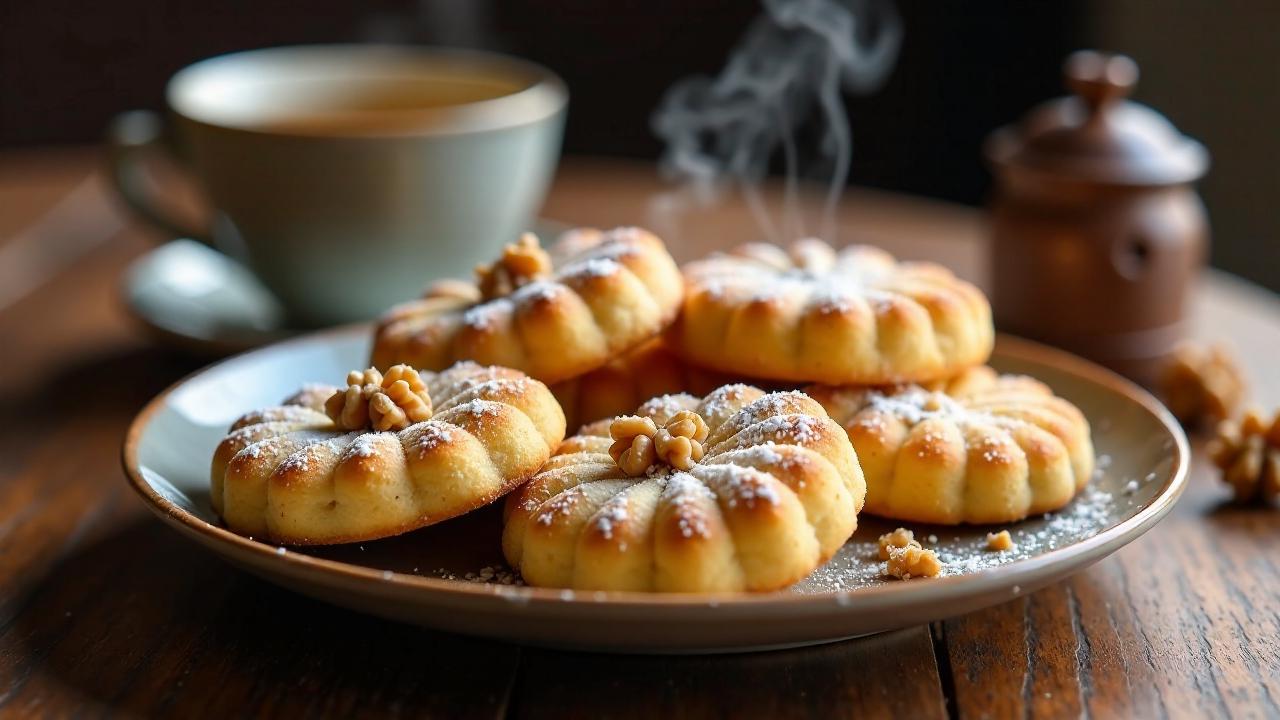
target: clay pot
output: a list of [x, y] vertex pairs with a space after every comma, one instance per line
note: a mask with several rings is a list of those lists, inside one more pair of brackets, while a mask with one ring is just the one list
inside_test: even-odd
[[1064, 68], [1071, 95], [1037, 107], [1017, 126], [998, 129], [987, 141], [985, 152], [998, 182], [991, 204], [992, 238], [992, 300], [999, 329], [1038, 339], [1086, 356], [1142, 382], [1151, 383], [1165, 359], [1184, 336], [1190, 293], [1207, 254], [1208, 228], [1204, 207], [1192, 185], [1208, 168], [1208, 156], [1203, 146], [1178, 132], [1164, 117], [1147, 107], [1124, 99], [1137, 83], [1138, 68], [1128, 57], [1081, 51], [1069, 57]]

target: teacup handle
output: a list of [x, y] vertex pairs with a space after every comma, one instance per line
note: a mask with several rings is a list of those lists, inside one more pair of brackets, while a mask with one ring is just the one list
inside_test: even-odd
[[179, 166], [165, 133], [163, 121], [159, 114], [146, 110], [135, 110], [122, 113], [115, 118], [108, 127], [109, 163], [110, 177], [123, 200], [140, 217], [172, 236], [189, 238], [213, 246], [209, 224], [175, 211], [172, 201], [166, 204], [157, 191], [158, 184], [154, 167], [164, 160], [172, 167]]

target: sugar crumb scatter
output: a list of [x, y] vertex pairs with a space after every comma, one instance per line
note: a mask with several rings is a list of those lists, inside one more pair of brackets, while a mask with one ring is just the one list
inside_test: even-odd
[[518, 573], [503, 565], [482, 566], [478, 571], [455, 573], [443, 568], [439, 568], [432, 572], [431, 576], [441, 579], [466, 582], [470, 583], [511, 586], [523, 586], [524, 582]]
[[[1002, 528], [974, 528], [961, 534], [938, 535], [926, 525], [914, 527], [914, 534], [901, 527], [903, 539], [910, 538], [913, 546], [936, 556], [939, 577], [973, 574], [1048, 552], [1083, 540], [1120, 521], [1132, 505], [1130, 488], [1136, 483], [1140, 492], [1147, 480], [1117, 479], [1109, 483], [1095, 481], [1060, 511]], [[885, 574], [887, 561], [880, 559], [880, 536], [893, 533], [895, 526], [868, 516], [856, 535], [833, 558], [791, 589], [800, 593], [845, 592], [899, 581]], [[698, 510], [698, 503], [713, 500], [714, 494], [705, 484], [682, 472], [663, 479], [664, 492], [679, 496], [681, 530], [689, 535], [706, 533], [705, 519]], [[499, 585], [524, 585], [522, 578], [505, 566], [489, 566], [467, 572], [438, 570], [428, 574], [448, 580]], [[597, 519], [602, 532], [615, 536], [620, 523], [627, 521], [625, 505], [601, 513]], [[1009, 547], [994, 552], [989, 536], [1000, 546], [1007, 532]], [[563, 506], [543, 509], [563, 513]], [[1021, 593], [1021, 588], [1014, 588], [1014, 595]]]
[[[997, 552], [988, 551], [987, 535], [992, 529], [975, 528], [962, 535], [949, 534], [942, 536], [914, 527], [913, 542], [934, 551], [942, 566], [938, 576], [945, 577], [972, 574], [1039, 555], [1083, 540], [1118, 522], [1130, 509], [1130, 505], [1120, 498], [1123, 481], [1118, 480], [1106, 487], [1116, 487], [1115, 493], [1094, 485], [1089, 486], [1071, 503], [1057, 513], [1027, 520], [1008, 527], [1012, 548]], [[831, 560], [792, 589], [801, 593], [819, 593], [855, 590], [896, 581], [884, 576], [885, 561], [880, 560], [879, 537], [892, 532], [897, 525], [867, 517], [854, 537]]]

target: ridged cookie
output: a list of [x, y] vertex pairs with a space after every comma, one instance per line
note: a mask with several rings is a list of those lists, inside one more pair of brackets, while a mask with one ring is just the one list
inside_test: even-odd
[[417, 368], [439, 370], [463, 359], [518, 369], [551, 384], [594, 370], [662, 332], [674, 319], [683, 296], [683, 280], [660, 238], [640, 228], [620, 228], [605, 232], [585, 228], [568, 233], [548, 252], [544, 252], [531, 234], [507, 248], [496, 263], [478, 268], [476, 282], [446, 281], [433, 287], [425, 298], [395, 307], [381, 320], [375, 334], [372, 361], [378, 368], [401, 362]]
[[565, 436], [563, 412], [546, 386], [515, 370], [461, 363], [443, 372], [419, 374], [403, 365], [389, 369], [385, 376], [372, 370], [352, 373], [346, 389], [310, 387], [292, 399], [300, 404], [273, 406], [244, 415], [231, 428], [214, 453], [211, 471], [211, 504], [233, 532], [276, 542], [299, 545], [344, 543], [391, 536], [458, 516], [503, 496], [537, 472]]
[[866, 512], [899, 520], [945, 524], [1011, 522], [1064, 507], [1089, 482], [1095, 463], [1088, 421], [1074, 405], [1054, 395], [1046, 385], [1026, 376], [998, 375], [991, 368], [978, 367], [928, 389], [915, 385], [876, 389], [811, 386], [804, 389], [845, 428], [859, 458], [867, 484]]
[[509, 562], [532, 585], [580, 589], [670, 592], [761, 591], [783, 588], [803, 578], [834, 553], [854, 532], [865, 491], [861, 469], [844, 432], [815, 401], [798, 392], [768, 393], [747, 385], [729, 385], [700, 399], [689, 395], [664, 396], [643, 404], [636, 415], [593, 424], [566, 441], [532, 480], [507, 499], [502, 547]]
[[850, 246], [837, 251], [819, 240], [802, 240], [788, 250], [756, 242], [685, 266], [686, 292], [682, 316], [670, 335], [676, 348], [692, 363], [719, 370], [768, 379], [837, 384], [882, 384], [939, 379], [985, 361], [991, 352], [994, 336], [989, 304], [981, 292], [939, 265], [896, 261], [884, 251], [868, 246]]

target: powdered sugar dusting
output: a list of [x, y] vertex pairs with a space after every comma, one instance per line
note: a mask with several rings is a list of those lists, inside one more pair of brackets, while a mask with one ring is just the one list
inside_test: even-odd
[[[502, 383], [523, 384], [530, 379], [509, 369], [495, 366], [482, 366], [471, 361], [462, 361], [431, 379], [428, 383], [431, 389], [431, 395], [438, 404], [437, 411], [450, 405], [450, 401], [457, 396], [474, 389], [492, 385], [496, 391]], [[483, 394], [490, 391], [486, 389], [479, 391]]]
[[623, 494], [618, 494], [605, 503], [596, 514], [593, 520], [593, 525], [604, 539], [613, 539], [615, 528], [621, 526], [628, 518], [628, 509], [627, 496]]
[[366, 433], [358, 436], [348, 449], [346, 453], [348, 457], [365, 458], [370, 458], [375, 456], [378, 450], [377, 435], [370, 433]]
[[768, 475], [755, 469], [728, 464], [699, 466], [693, 470], [696, 476], [710, 486], [716, 487], [725, 498], [725, 505], [731, 509], [741, 506], [751, 509], [762, 503], [773, 506], [780, 504], [780, 498]]
[[663, 505], [669, 505], [674, 510], [682, 537], [690, 538], [710, 538], [708, 519], [703, 508], [716, 502], [715, 493], [688, 473], [677, 473], [666, 478], [659, 502]]
[[557, 516], [568, 517], [582, 499], [583, 489], [580, 485], [561, 493], [543, 504], [540, 511], [534, 518], [534, 522], [543, 526], [550, 526], [555, 522]]
[[[899, 526], [914, 530], [917, 537], [925, 537], [929, 547], [937, 552], [944, 565], [942, 576], [970, 575], [1067, 547], [1092, 537], [1129, 516], [1158, 490], [1157, 483], [1141, 483], [1137, 492], [1128, 492], [1129, 480], [1099, 472], [1091, 485], [1082, 490], [1078, 497], [1060, 511], [1009, 525], [944, 527], [878, 519], [868, 516], [860, 517], [858, 531], [831, 561], [793, 588], [797, 592], [808, 593], [853, 590], [894, 581], [883, 576], [884, 563], [877, 560], [877, 537]], [[986, 532], [1008, 529], [1015, 545], [1011, 550], [992, 552], [987, 548]]]
[[311, 455], [310, 448], [302, 448], [302, 450], [295, 452], [292, 456], [285, 457], [284, 462], [280, 462], [280, 467], [275, 469], [276, 473], [306, 473], [306, 471], [311, 470]]
[[242, 449], [237, 455], [237, 457], [242, 455], [249, 458], [258, 459], [266, 455], [275, 454], [279, 452], [282, 446], [288, 445], [292, 445], [293, 441], [288, 435], [276, 435], [255, 442]]
[[783, 252], [769, 252], [767, 257], [753, 255], [719, 254], [689, 266], [686, 271], [692, 281], [695, 292], [700, 290], [714, 300], [726, 299], [735, 302], [780, 303], [790, 298], [822, 314], [851, 312], [864, 303], [873, 306], [896, 293], [889, 288], [894, 274], [903, 274], [908, 266], [898, 265], [879, 254], [851, 252], [843, 249], [833, 261], [828, 251], [803, 253], [796, 259]]
[[455, 434], [460, 431], [444, 423], [428, 421], [415, 427], [416, 435], [412, 441], [412, 445], [421, 460], [441, 446], [451, 442], [455, 439]]
[[795, 447], [793, 446], [780, 446], [771, 441], [737, 450], [731, 452], [732, 461], [736, 463], [754, 465], [762, 465], [783, 470], [789, 470], [799, 465], [802, 461], [799, 457], [789, 453], [785, 455], [778, 450], [782, 447]]
[[617, 274], [621, 269], [621, 264], [613, 257], [593, 257], [570, 264], [561, 270], [560, 275], [564, 278], [598, 278], [611, 276]]
[[462, 325], [478, 330], [495, 330], [502, 327], [504, 318], [510, 317], [517, 306], [551, 301], [559, 295], [570, 291], [556, 281], [540, 280], [523, 285], [508, 295], [468, 307], [462, 314]]
[[1013, 456], [1008, 446], [997, 437], [990, 435], [984, 435], [970, 443], [970, 449], [977, 452], [984, 462], [991, 464], [1009, 464], [1013, 462]]
[[737, 383], [723, 386], [705, 397], [698, 407], [699, 414], [703, 416], [713, 430], [718, 427], [743, 405], [743, 400], [754, 388], [747, 384]]
[[483, 365], [471, 360], [460, 360], [447, 369], [436, 374], [436, 378], [453, 382], [480, 381], [497, 378], [504, 369], [493, 365]]
[[470, 415], [482, 421], [499, 417], [501, 414], [501, 405], [493, 401], [478, 399], [475, 399], [459, 404], [450, 409], [451, 412], [460, 413]]
[[757, 413], [764, 415], [780, 415], [797, 412], [802, 407], [808, 404], [809, 398], [804, 393], [797, 391], [770, 392], [747, 406]]
[[511, 302], [518, 305], [547, 302], [552, 300], [562, 293], [569, 292], [567, 288], [556, 282], [543, 280], [529, 283], [523, 286], [508, 296]]
[[945, 564], [944, 575], [968, 574], [999, 565], [1011, 559], [1048, 552], [1083, 539], [1106, 527], [1112, 516], [1116, 500], [1113, 494], [1094, 487], [1087, 487], [1075, 501], [1059, 512], [1046, 514], [1038, 528], [1016, 527], [1009, 531], [1016, 546], [1013, 550], [1000, 553], [985, 552], [985, 542], [977, 543], [977, 537], [962, 544], [958, 543], [939, 553]]
[[821, 437], [820, 420], [812, 416], [799, 414], [770, 416], [742, 431], [739, 437], [738, 445], [757, 445], [769, 442], [806, 445], [814, 442]]
[[[1003, 420], [990, 414], [970, 410], [954, 399], [942, 392], [931, 392], [915, 386], [891, 395], [871, 393], [868, 398], [868, 406], [878, 411], [896, 416], [913, 425], [928, 419], [948, 419], [961, 424], [984, 423], [998, 424]], [[1006, 425], [1009, 420], [1003, 419]]]
[[856, 287], [825, 283], [815, 287], [810, 297], [810, 307], [821, 314], [841, 314], [853, 312], [859, 303]]
[[527, 377], [517, 378], [495, 378], [485, 379], [475, 378], [459, 383], [461, 389], [458, 393], [472, 391], [482, 399], [487, 399], [502, 394], [506, 391], [511, 391], [518, 394], [524, 392], [533, 381]]
[[326, 452], [333, 453], [336, 449], [336, 439], [329, 439], [310, 444], [293, 453], [278, 466], [276, 472], [297, 472], [302, 473], [309, 472], [312, 468], [313, 463], [319, 462], [320, 455]]
[[465, 310], [462, 316], [463, 325], [476, 330], [495, 330], [501, 326], [501, 319], [510, 313], [509, 302], [504, 305], [504, 301], [500, 299], [486, 303], [472, 306]]
[[679, 394], [668, 394], [655, 397], [642, 404], [637, 411], [637, 415], [652, 418], [659, 422], [669, 419], [682, 410], [696, 406], [697, 399], [692, 395], [681, 393]]

